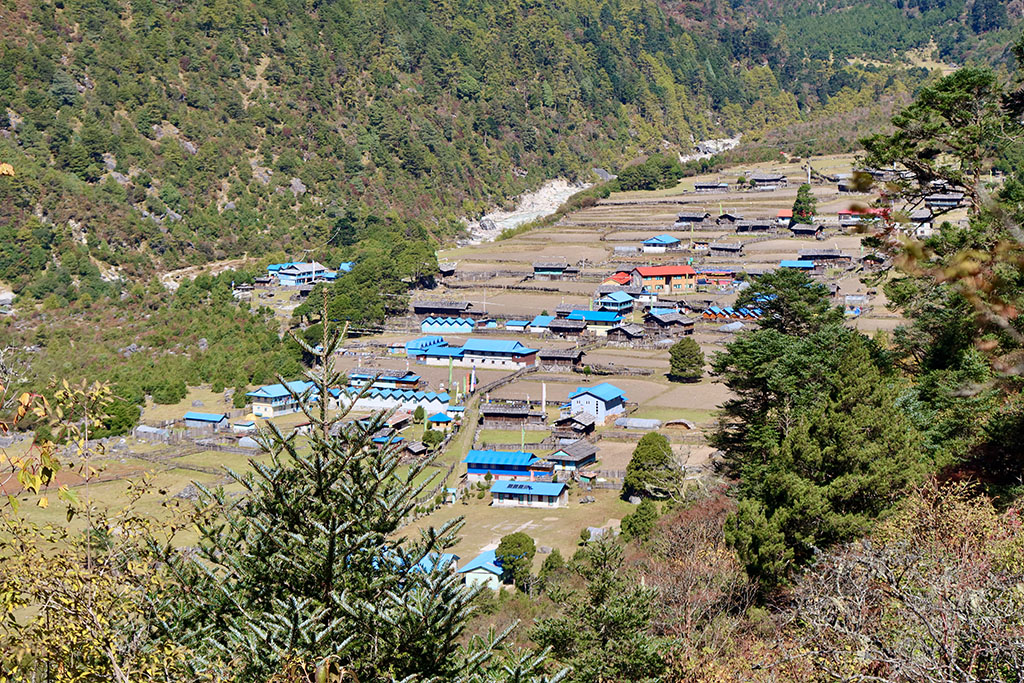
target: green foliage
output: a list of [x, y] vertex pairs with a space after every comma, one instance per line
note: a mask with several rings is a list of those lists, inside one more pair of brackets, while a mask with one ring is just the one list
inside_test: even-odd
[[796, 198], [793, 205], [793, 218], [794, 222], [804, 224], [811, 224], [817, 212], [817, 199], [812, 193], [810, 185], [805, 183], [800, 185], [798, 189]]
[[656, 432], [650, 432], [642, 437], [635, 448], [626, 469], [623, 485], [623, 497], [638, 496], [642, 497], [665, 498], [677, 492], [681, 479], [681, 473], [676, 465], [670, 443], [664, 435]]
[[760, 323], [761, 329], [769, 329], [792, 335], [812, 334], [823, 327], [841, 321], [843, 316], [842, 310], [830, 304], [828, 288], [823, 284], [813, 280], [805, 273], [798, 270], [784, 268], [753, 278], [750, 286], [737, 297], [736, 306], [758, 308], [764, 313]]
[[560, 607], [557, 616], [540, 618], [530, 633], [531, 639], [542, 646], [550, 647], [553, 655], [560, 662], [572, 667], [574, 680], [588, 683], [602, 681], [657, 681], [667, 665], [663, 653], [666, 643], [654, 636], [651, 628], [656, 596], [654, 589], [642, 586], [623, 569], [623, 549], [612, 541], [602, 540], [591, 544], [577, 570], [586, 583], [582, 592], [548, 589], [552, 602]]
[[[791, 566], [809, 563], [816, 550], [865, 534], [873, 520], [888, 510], [910, 485], [920, 480], [932, 466], [922, 451], [921, 436], [898, 406], [895, 382], [880, 370], [865, 339], [857, 333], [845, 333], [845, 347], [831, 351], [839, 354], [831, 371], [825, 363], [815, 364], [816, 358], [802, 359], [821, 375], [808, 395], [806, 387], [796, 393], [785, 421], [772, 429], [763, 415], [753, 415], [756, 423], [747, 427], [759, 441], [729, 454], [741, 482], [741, 500], [754, 502], [741, 507], [729, 525], [727, 537], [752, 575], [769, 588], [784, 581]], [[743, 393], [739, 401], [766, 399]], [[770, 369], [761, 367], [758, 374], [762, 376]], [[758, 408], [747, 406], [755, 414]]]
[[634, 511], [622, 519], [621, 527], [624, 540], [633, 540], [644, 541], [649, 537], [658, 518], [658, 511], [654, 502], [648, 498], [644, 498]]
[[247, 390], [246, 386], [236, 386], [233, 391], [232, 396], [232, 404], [233, 408], [240, 409], [245, 407], [248, 403]]
[[699, 381], [704, 372], [705, 356], [699, 344], [690, 337], [684, 337], [674, 344], [669, 351], [670, 368], [668, 376], [670, 380], [680, 382], [690, 382]]
[[550, 579], [558, 574], [563, 572], [566, 568], [566, 562], [558, 549], [554, 548], [548, 556], [544, 559], [539, 574], [539, 578], [546, 581]]
[[423, 444], [429, 449], [434, 449], [443, 441], [444, 437], [443, 433], [441, 431], [428, 428], [424, 432], [422, 439]]
[[515, 532], [502, 538], [496, 551], [496, 558], [503, 569], [503, 580], [512, 582], [518, 587], [525, 590], [531, 578], [532, 563], [536, 552], [536, 547], [533, 539], [524, 532]]
[[425, 419], [425, 411], [422, 405], [417, 405], [417, 406], [413, 413], [413, 424], [422, 424]]
[[673, 187], [684, 175], [683, 168], [677, 160], [656, 153], [642, 163], [624, 168], [620, 171], [616, 180], [619, 189], [623, 191], [648, 190], [664, 189]]

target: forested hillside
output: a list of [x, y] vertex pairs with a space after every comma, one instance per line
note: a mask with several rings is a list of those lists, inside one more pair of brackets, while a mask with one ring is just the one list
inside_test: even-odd
[[13, 164], [17, 176], [0, 181], [0, 280], [39, 299], [55, 292], [62, 302], [117, 293], [119, 278], [141, 280], [156, 270], [278, 249], [295, 255], [305, 248], [324, 259], [345, 257], [361, 243], [381, 236], [355, 227], [387, 222], [406, 239], [423, 240], [460, 230], [456, 217], [470, 216], [552, 176], [575, 176], [596, 164], [610, 166], [662, 147], [688, 150], [694, 138], [790, 124], [834, 96], [851, 107], [855, 91], [867, 102], [916, 78], [848, 65], [836, 69], [812, 99], [801, 90], [773, 56], [778, 50], [761, 48], [762, 32], [686, 30], [648, 0], [564, 0], [545, 2], [476, 0], [303, 3], [283, 1], [173, 3], [149, 0], [7, 0], [0, 21], [0, 161]]

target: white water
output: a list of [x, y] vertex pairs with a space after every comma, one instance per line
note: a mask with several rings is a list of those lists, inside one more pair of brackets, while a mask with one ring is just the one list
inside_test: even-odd
[[[547, 182], [536, 191], [524, 194], [517, 198], [515, 209], [509, 211], [495, 210], [482, 217], [478, 223], [470, 223], [471, 244], [493, 241], [503, 230], [516, 227], [554, 213], [570, 196], [590, 186], [589, 184], [574, 184], [564, 179], [556, 179]], [[492, 228], [488, 221], [494, 223]]]

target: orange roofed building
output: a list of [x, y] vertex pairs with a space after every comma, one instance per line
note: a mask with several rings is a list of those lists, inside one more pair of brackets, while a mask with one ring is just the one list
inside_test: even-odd
[[631, 273], [631, 285], [635, 287], [642, 287], [655, 294], [667, 294], [680, 293], [693, 290], [696, 283], [696, 272], [692, 267], [685, 265], [666, 265], [662, 266], [635, 267]]
[[618, 285], [625, 286], [631, 284], [631, 274], [626, 271], [617, 271], [601, 282], [601, 285]]

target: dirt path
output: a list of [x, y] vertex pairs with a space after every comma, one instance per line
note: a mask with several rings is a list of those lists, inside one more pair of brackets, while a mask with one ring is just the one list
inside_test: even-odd
[[218, 261], [196, 266], [190, 266], [174, 270], [160, 275], [161, 284], [170, 291], [176, 291], [182, 281], [195, 279], [199, 275], [205, 273], [213, 275], [244, 265], [251, 260], [246, 256], [239, 258]]

